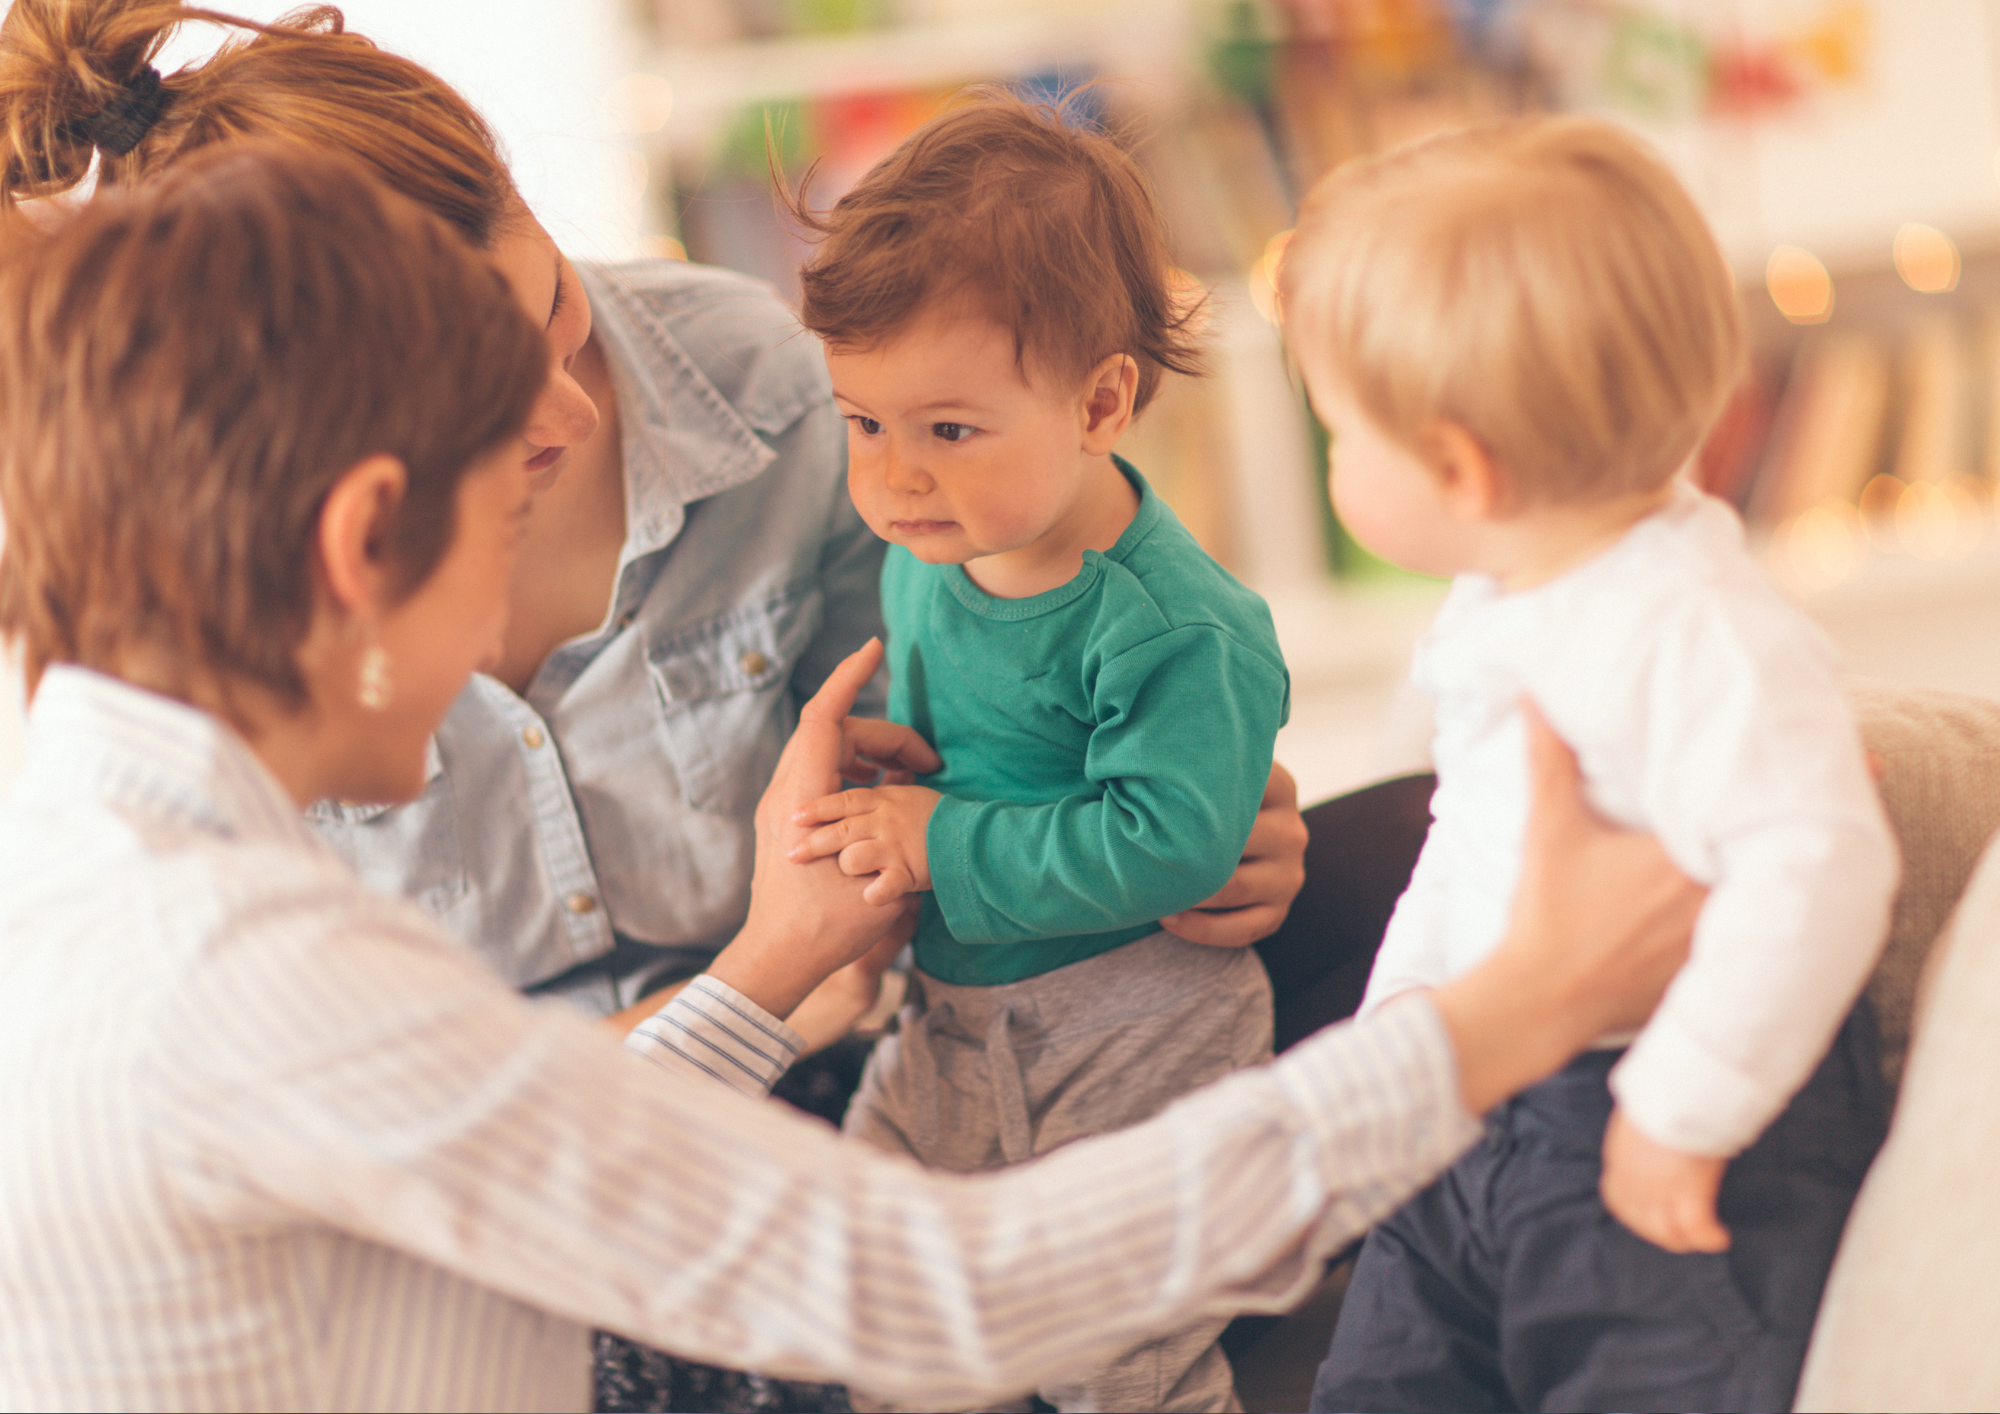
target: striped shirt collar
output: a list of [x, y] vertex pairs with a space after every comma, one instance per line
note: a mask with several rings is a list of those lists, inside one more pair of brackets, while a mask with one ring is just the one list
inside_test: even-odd
[[233, 729], [206, 712], [92, 670], [54, 665], [43, 674], [28, 715], [24, 764], [12, 794], [17, 806], [45, 803], [59, 808], [85, 799], [120, 813], [240, 841], [285, 844], [319, 854], [325, 849], [277, 780]]

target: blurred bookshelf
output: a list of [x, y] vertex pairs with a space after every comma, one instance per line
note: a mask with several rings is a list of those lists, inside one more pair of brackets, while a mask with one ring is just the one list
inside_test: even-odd
[[1129, 137], [1166, 210], [1178, 264], [1209, 290], [1213, 320], [1212, 378], [1174, 381], [1133, 432], [1127, 453], [1217, 558], [1266, 593], [1305, 593], [1366, 564], [1324, 511], [1323, 450], [1270, 320], [1269, 284], [1279, 237], [1294, 224], [1298, 195], [1338, 160], [1429, 130], [1524, 106], [1519, 73], [1476, 62], [1445, 7], [1408, 0], [1324, 7], [1185, 0], [982, 3], [978, 0], [724, 3], [720, 0], [658, 0], [643, 9], [648, 60], [626, 83], [637, 126], [646, 125], [660, 228], [673, 251], [758, 274], [790, 296], [805, 248], [773, 208], [766, 144], [793, 178], [812, 169], [811, 199], [827, 205], [902, 138], [972, 84], [997, 83], [1053, 100], [1097, 79], [1083, 101], [1088, 116]]
[[899, 140], [973, 83], [999, 83], [1052, 99], [1094, 79], [1088, 113], [1126, 135], [1161, 197], [1179, 264], [1210, 291], [1214, 330], [1211, 378], [1174, 381], [1133, 432], [1128, 453], [1216, 557], [1272, 600], [1299, 687], [1294, 742], [1340, 743], [1308, 787], [1334, 788], [1368, 775], [1373, 729], [1440, 590], [1375, 563], [1334, 524], [1323, 493], [1325, 446], [1287, 366], [1271, 315], [1270, 278], [1302, 193], [1347, 158], [1492, 116], [1549, 109], [1595, 111], [1628, 123], [1659, 146], [1704, 207], [1735, 270], [1754, 350], [1742, 387], [1691, 474], [1739, 507], [1774, 573], [1831, 628], [1861, 672], [2000, 694], [2000, 653], [1991, 683], [1968, 662], [1971, 626], [2000, 630], [2000, 236], [1996, 0], [917, 0], [626, 0], [640, 59], [608, 97], [647, 160], [649, 214], [661, 249], [757, 274], [791, 296], [804, 247], [776, 214], [766, 160], [766, 135], [788, 175], [814, 170], [811, 199], [827, 205]]

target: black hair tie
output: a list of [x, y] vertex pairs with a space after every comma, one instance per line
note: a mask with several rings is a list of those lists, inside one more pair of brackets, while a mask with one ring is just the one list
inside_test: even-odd
[[134, 149], [155, 124], [171, 100], [158, 71], [149, 64], [131, 79], [123, 92], [94, 117], [79, 125], [79, 135], [109, 157], [122, 157]]

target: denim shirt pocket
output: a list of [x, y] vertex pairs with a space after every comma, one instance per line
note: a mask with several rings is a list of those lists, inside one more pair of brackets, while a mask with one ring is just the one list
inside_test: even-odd
[[647, 661], [661, 709], [663, 734], [690, 806], [711, 813], [749, 815], [767, 782], [796, 718], [789, 694], [794, 666], [819, 629], [823, 613], [822, 592], [813, 581], [795, 581], [763, 601], [742, 606], [647, 646]]
[[321, 801], [308, 808], [307, 817], [331, 847], [350, 864], [364, 884], [380, 892], [411, 899], [435, 917], [441, 917], [465, 897], [469, 890], [449, 780], [434, 739], [426, 744], [425, 785], [417, 798], [401, 805], [367, 804]]

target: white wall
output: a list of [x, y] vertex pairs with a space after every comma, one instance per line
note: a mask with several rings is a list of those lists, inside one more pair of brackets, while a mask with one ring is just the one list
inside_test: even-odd
[[[1778, 245], [1801, 245], [1835, 266], [1888, 266], [1893, 235], [1906, 221], [1935, 225], [1965, 245], [1989, 246], [2000, 240], [2000, 180], [1996, 180], [1996, 151], [2000, 151], [2000, 90], [1996, 90], [1996, 63], [2000, 63], [2000, 4], [1993, 0], [1874, 0], [1867, 6], [1872, 36], [1858, 83], [1827, 83], [1790, 108], [1745, 119], [1707, 116], [1667, 125], [1638, 123], [1666, 152], [1707, 213], [1726, 252], [1741, 272], [1760, 275], [1771, 250]], [[1754, 38], [1775, 41], [1827, 12], [1829, 0], [1650, 0], [1649, 9], [1683, 19], [1708, 35], [1744, 32]]]
[[[614, 82], [628, 70], [633, 43], [620, 24], [617, 0], [341, 0], [348, 28], [428, 67], [466, 94], [499, 133], [527, 201], [566, 250], [586, 258], [619, 259], [637, 253], [642, 232], [643, 162], [604, 101]], [[213, 25], [189, 24], [175, 39], [159, 63], [163, 71], [198, 58], [214, 47], [223, 32]], [[299, 0], [216, 0], [215, 9], [268, 22], [297, 7]]]

